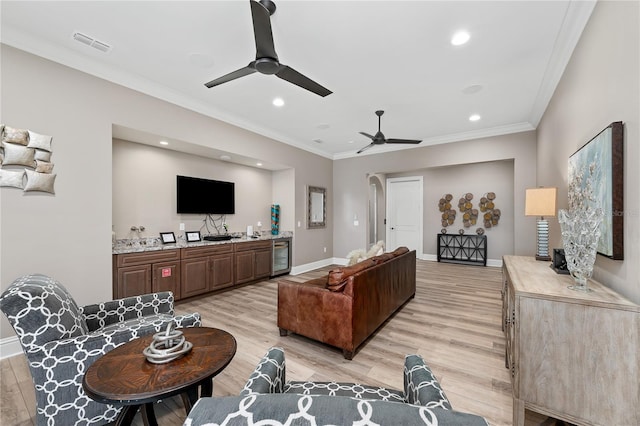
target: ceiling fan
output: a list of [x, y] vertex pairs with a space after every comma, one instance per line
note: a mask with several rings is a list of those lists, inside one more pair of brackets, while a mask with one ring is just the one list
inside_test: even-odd
[[256, 59], [243, 68], [237, 70], [209, 82], [204, 85], [209, 88], [252, 74], [257, 71], [263, 74], [270, 75], [274, 74], [278, 77], [302, 88], [324, 97], [332, 93], [331, 91], [296, 71], [292, 68], [279, 62], [278, 57], [275, 50], [271, 27], [270, 16], [275, 13], [276, 7], [274, 2], [270, 0], [262, 0], [258, 1], [249, 0], [251, 8], [256, 48]]
[[362, 152], [375, 145], [390, 144], [418, 144], [422, 142], [422, 140], [402, 139], [386, 139], [384, 135], [380, 130], [381, 115], [385, 114], [383, 110], [379, 110], [374, 113], [378, 116], [378, 132], [373, 136], [364, 132], [359, 132], [360, 134], [365, 136], [371, 139], [372, 143], [360, 149], [357, 153], [358, 154]]

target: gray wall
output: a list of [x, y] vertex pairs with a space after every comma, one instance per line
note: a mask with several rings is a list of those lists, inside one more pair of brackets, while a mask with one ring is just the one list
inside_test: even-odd
[[[113, 222], [116, 235], [120, 238], [136, 237], [130, 230], [132, 225], [138, 226], [143, 225], [146, 229], [142, 235], [158, 236], [159, 232], [174, 231], [176, 236], [184, 234], [179, 229], [179, 224], [184, 222], [186, 231], [200, 230], [204, 234], [207, 228], [201, 229], [205, 215], [176, 213], [176, 175], [181, 175], [235, 182], [235, 214], [226, 215], [225, 219], [230, 232], [245, 232], [247, 225], [251, 225], [257, 230], [257, 222], [261, 222], [263, 231], [270, 232], [270, 206], [272, 202], [272, 175], [270, 171], [207, 158], [156, 147], [114, 139], [113, 144], [113, 183], [112, 194]], [[281, 228], [282, 231], [292, 231], [294, 227]], [[210, 233], [215, 233], [215, 229], [209, 226]], [[283, 205], [292, 207], [293, 203]]]
[[[538, 128], [538, 184], [546, 186], [557, 186], [559, 190], [559, 208], [567, 208], [567, 159], [574, 152], [612, 122], [623, 120], [625, 137], [624, 144], [624, 239], [625, 261], [614, 261], [602, 256], [597, 257], [594, 278], [610, 286], [636, 303], [640, 303], [640, 169], [639, 95], [640, 91], [640, 35], [639, 30], [640, 2], [610, 2], [598, 2]], [[550, 221], [552, 247], [562, 246], [558, 222], [555, 218]]]
[[[123, 87], [1, 44], [2, 122], [13, 127], [30, 129], [39, 133], [53, 135], [53, 161], [57, 175], [55, 196], [44, 194], [27, 194], [12, 188], [0, 188], [0, 285], [3, 290], [18, 276], [35, 272], [50, 275], [61, 281], [81, 304], [111, 299], [112, 156], [112, 125], [118, 125], [206, 147], [211, 147], [277, 164], [285, 164], [294, 169], [295, 221], [300, 220], [303, 226], [295, 229], [294, 266], [309, 263], [332, 257], [331, 249], [333, 245], [331, 215], [326, 229], [307, 230], [304, 226], [306, 207], [305, 186], [310, 185], [332, 188], [332, 161]], [[13, 334], [6, 320], [2, 316], [0, 337], [7, 337]], [[329, 210], [333, 208], [329, 197]]]
[[512, 160], [497, 161], [433, 168], [403, 173], [386, 175], [389, 178], [407, 176], [423, 176], [423, 207], [423, 250], [424, 254], [432, 257], [437, 255], [437, 236], [441, 231], [441, 213], [438, 208], [439, 199], [449, 192], [453, 197], [452, 206], [456, 211], [456, 218], [454, 224], [447, 227], [447, 232], [457, 234], [460, 229], [464, 229], [466, 234], [475, 234], [477, 228], [484, 227], [482, 218], [480, 216], [476, 225], [465, 229], [462, 222], [462, 214], [457, 207], [458, 200], [467, 193], [471, 193], [475, 196], [471, 201], [474, 209], [479, 209], [480, 198], [490, 191], [496, 193], [495, 206], [501, 210], [501, 217], [498, 225], [484, 230], [487, 237], [487, 255], [488, 259], [501, 261], [502, 256], [514, 253], [514, 240], [515, 236], [514, 223], [514, 164]]
[[[367, 226], [361, 220], [359, 226], [353, 226], [354, 213], [360, 218], [367, 218], [368, 183], [367, 174], [380, 173], [388, 176], [418, 170], [420, 174], [430, 172], [424, 182], [426, 197], [424, 201], [425, 223], [425, 253], [435, 254], [435, 248], [429, 249], [435, 239], [434, 230], [439, 231], [441, 226], [433, 224], [426, 214], [433, 213], [440, 195], [450, 192], [457, 197], [457, 191], [472, 192], [476, 195], [491, 191], [496, 192], [499, 205], [509, 218], [492, 234], [498, 242], [489, 254], [489, 258], [499, 258], [503, 254], [534, 255], [536, 250], [535, 229], [535, 218], [524, 216], [524, 189], [536, 186], [535, 164], [536, 148], [536, 132], [526, 132], [441, 145], [427, 146], [415, 149], [375, 154], [334, 161], [334, 217], [334, 254], [341, 258], [355, 248], [365, 247], [367, 236]], [[472, 183], [464, 171], [481, 176], [479, 180]], [[509, 182], [496, 182], [506, 178]], [[463, 174], [459, 176], [455, 173], [461, 170]]]

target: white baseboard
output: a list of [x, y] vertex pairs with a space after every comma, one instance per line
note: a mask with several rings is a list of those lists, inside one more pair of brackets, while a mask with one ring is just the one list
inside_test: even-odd
[[8, 358], [14, 356], [24, 353], [23, 352], [22, 348], [17, 336], [12, 336], [6, 338], [0, 339], [0, 359]]

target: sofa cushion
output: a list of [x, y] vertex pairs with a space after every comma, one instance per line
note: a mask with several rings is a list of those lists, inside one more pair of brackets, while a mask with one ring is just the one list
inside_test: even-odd
[[395, 257], [409, 252], [409, 249], [406, 247], [402, 246], [400, 247], [399, 247], [392, 252], [391, 252], [394, 256]]
[[330, 271], [328, 275], [326, 287], [331, 291], [341, 291], [344, 287], [347, 278], [375, 265], [377, 264], [371, 259], [368, 259], [351, 266], [341, 267], [335, 268]]

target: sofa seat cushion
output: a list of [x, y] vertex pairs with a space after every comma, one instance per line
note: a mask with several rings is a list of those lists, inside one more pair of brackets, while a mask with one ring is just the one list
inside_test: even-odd
[[317, 395], [340, 396], [362, 399], [373, 400], [379, 400], [405, 403], [406, 401], [403, 392], [397, 390], [352, 383], [326, 382], [296, 381], [290, 381], [285, 384], [284, 393], [288, 393], [306, 395]]
[[453, 411], [378, 400], [362, 400], [351, 398], [319, 395], [268, 394], [254, 394], [246, 396], [214, 397], [200, 398], [189, 414], [183, 426], [218, 425], [351, 425], [414, 425], [465, 426], [486, 426], [487, 422], [480, 416]]

